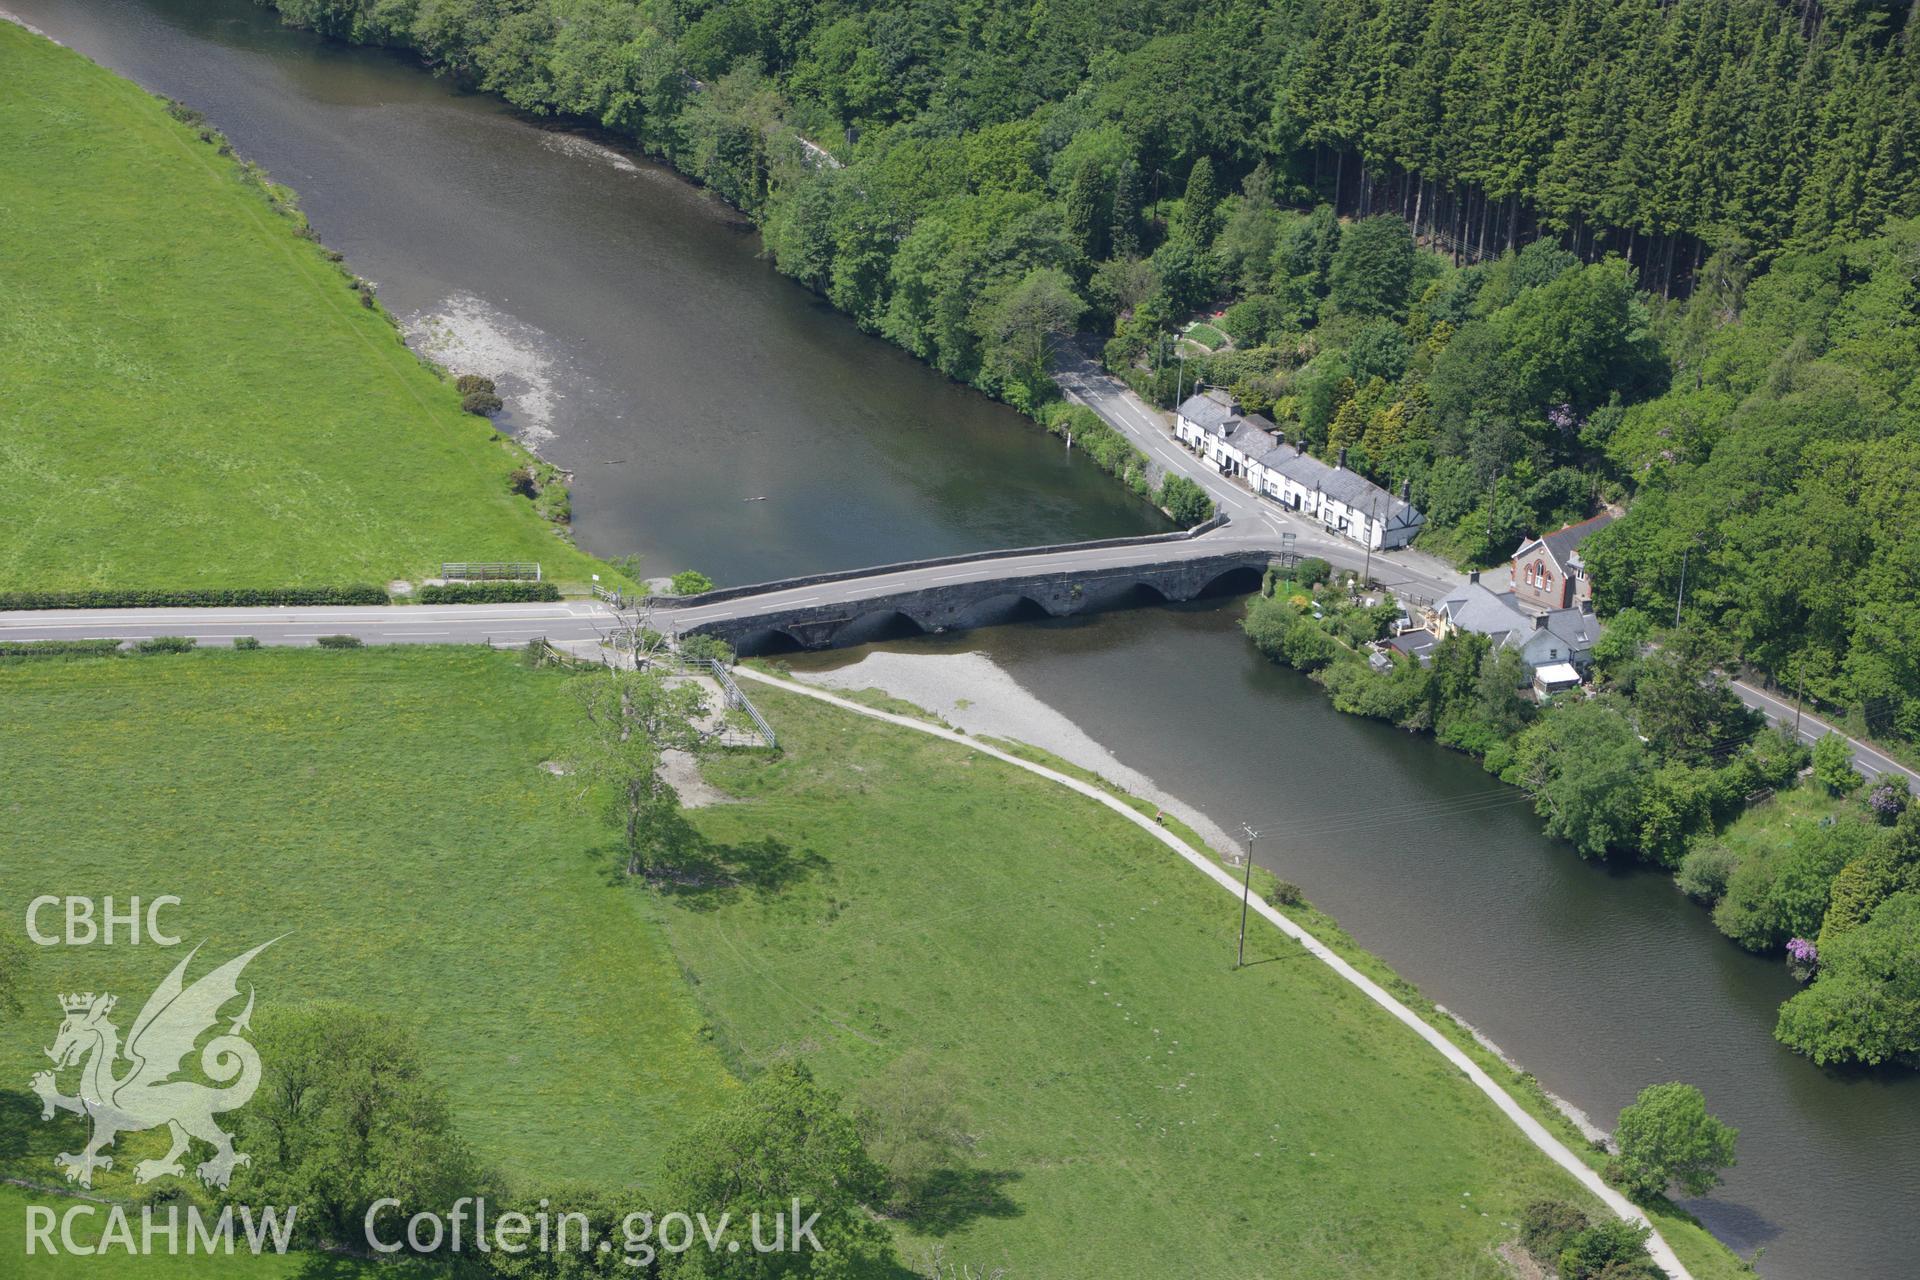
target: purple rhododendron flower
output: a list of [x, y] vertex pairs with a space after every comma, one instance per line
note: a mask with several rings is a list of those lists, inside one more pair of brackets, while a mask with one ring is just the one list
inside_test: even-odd
[[1800, 937], [1795, 937], [1788, 942], [1786, 948], [1789, 957], [1799, 963], [1817, 963], [1817, 947], [1813, 941]]

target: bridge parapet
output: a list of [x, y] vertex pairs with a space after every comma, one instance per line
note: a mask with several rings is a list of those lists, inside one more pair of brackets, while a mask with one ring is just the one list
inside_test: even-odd
[[693, 596], [649, 596], [633, 603], [648, 609], [668, 609], [697, 607], [799, 588], [927, 569], [1043, 555], [1195, 541], [1227, 526], [1229, 517], [1220, 512], [1206, 521], [1185, 530], [1081, 542], [995, 550], [892, 563], [856, 569], [836, 571], [716, 589]]

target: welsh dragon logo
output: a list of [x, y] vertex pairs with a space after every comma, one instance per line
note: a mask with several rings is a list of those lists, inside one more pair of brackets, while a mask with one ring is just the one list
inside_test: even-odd
[[[186, 986], [182, 979], [198, 947], [179, 963], [144, 1004], [122, 1046], [117, 1026], [109, 1019], [117, 1001], [111, 994], [74, 994], [60, 997], [64, 1018], [49, 1054], [56, 1069], [35, 1073], [30, 1085], [43, 1103], [42, 1120], [52, 1120], [57, 1110], [83, 1115], [90, 1121], [89, 1141], [79, 1154], [61, 1153], [53, 1161], [69, 1181], [91, 1188], [94, 1169], [112, 1169], [112, 1156], [103, 1153], [121, 1133], [169, 1127], [173, 1145], [162, 1159], [141, 1161], [134, 1169], [137, 1183], [184, 1174], [181, 1160], [195, 1138], [214, 1147], [214, 1156], [197, 1166], [198, 1176], [209, 1186], [226, 1188], [236, 1165], [251, 1163], [214, 1120], [215, 1114], [243, 1107], [259, 1085], [262, 1063], [253, 1045], [246, 1039], [254, 1004], [251, 986], [242, 1012], [200, 1051], [200, 1070], [222, 1088], [178, 1078], [201, 1036], [216, 1025], [221, 1009], [239, 996], [238, 980], [245, 966], [272, 942], [246, 952]], [[58, 1093], [55, 1073], [79, 1066], [79, 1084], [73, 1097]]]

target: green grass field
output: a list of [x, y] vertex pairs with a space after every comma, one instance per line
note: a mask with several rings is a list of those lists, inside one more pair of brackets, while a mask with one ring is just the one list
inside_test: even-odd
[[[277, 1007], [323, 997], [362, 1001], [412, 1021], [455, 1104], [460, 1126], [484, 1160], [515, 1178], [628, 1180], [649, 1174], [665, 1143], [733, 1087], [658, 931], [645, 920], [640, 895], [609, 887], [603, 829], [572, 778], [551, 775], [541, 764], [565, 756], [575, 714], [562, 677], [482, 649], [389, 649], [348, 652], [292, 650], [0, 664], [0, 770], [6, 841], [0, 860], [0, 919], [18, 931], [28, 899], [43, 894], [183, 899], [168, 917], [187, 944], [206, 942], [196, 971], [284, 933], [249, 969], [263, 1020]], [[58, 1022], [57, 991], [114, 991], [133, 1013], [181, 953], [122, 945], [38, 950], [29, 963], [27, 1010], [0, 1035], [0, 1174], [58, 1182], [50, 1155], [74, 1148], [75, 1131], [25, 1114], [25, 1086]], [[122, 1194], [133, 1160], [122, 1158], [100, 1189]]]
[[1834, 797], [1812, 780], [1803, 780], [1799, 784], [1779, 791], [1767, 801], [1744, 809], [1720, 836], [1720, 841], [1744, 860], [1792, 843], [1798, 834], [1818, 828], [1822, 823], [1846, 820], [1860, 821], [1863, 807], [1857, 797]]
[[[778, 692], [753, 691], [782, 734], [782, 756], [731, 755], [709, 765], [709, 777], [739, 799], [692, 813], [707, 856], [735, 872], [731, 886], [656, 893], [612, 876], [606, 836], [574, 780], [541, 767], [569, 756], [574, 712], [565, 677], [483, 649], [276, 650], [0, 663], [0, 772], [7, 829], [0, 920], [37, 894], [178, 894], [171, 921], [213, 961], [285, 932], [251, 970], [262, 1011], [321, 996], [361, 1000], [413, 1019], [481, 1157], [518, 1179], [646, 1180], [667, 1141], [731, 1090], [730, 1076], [795, 1053], [853, 1097], [902, 1053], [921, 1048], [954, 1073], [979, 1151], [937, 1213], [899, 1226], [903, 1256], [913, 1265], [937, 1242], [955, 1262], [1012, 1266], [1014, 1276], [1498, 1277], [1492, 1251], [1534, 1194], [1583, 1195], [1428, 1047], [1276, 932], [1255, 926], [1249, 969], [1231, 971], [1236, 906], [1137, 829], [1064, 789], [951, 745]], [[49, 1159], [78, 1135], [39, 1120], [23, 1089], [58, 1018], [53, 992], [88, 988], [144, 997], [178, 953], [119, 946], [40, 951], [31, 958], [25, 1014], [0, 1030], [0, 1175], [57, 1181]], [[0, 1191], [0, 1257], [19, 1236], [24, 1194]], [[142, 1138], [130, 1135], [101, 1191], [121, 1196]], [[185, 1275], [177, 1259], [127, 1268], [138, 1275]], [[232, 1274], [282, 1275], [271, 1262], [234, 1262]], [[1722, 1258], [1703, 1236], [1686, 1240], [1689, 1257]]]
[[1257, 931], [1250, 968], [1231, 971], [1238, 909], [1138, 829], [1042, 780], [947, 744], [755, 688], [787, 751], [779, 762], [725, 761], [709, 774], [744, 801], [699, 811], [701, 830], [730, 846], [771, 837], [787, 874], [780, 892], [667, 903], [667, 930], [726, 1049], [745, 1072], [785, 1054], [803, 1053], [825, 1078], [853, 1092], [900, 1054], [919, 1048], [957, 1073], [980, 1144], [970, 1196], [905, 1238], [909, 1262], [938, 1237], [952, 1259], [1051, 1277], [1115, 1275], [1489, 1277], [1505, 1274], [1491, 1252], [1531, 1195], [1580, 1193], [1434, 1053], [1307, 954], [1269, 930]]
[[412, 356], [384, 316], [363, 306], [340, 271], [224, 157], [138, 87], [17, 26], [0, 24], [0, 323], [0, 590], [325, 584], [423, 577], [445, 560], [541, 560], [553, 579], [584, 580], [597, 565], [559, 538], [507, 484], [518, 458], [484, 420], [460, 412], [456, 392]]

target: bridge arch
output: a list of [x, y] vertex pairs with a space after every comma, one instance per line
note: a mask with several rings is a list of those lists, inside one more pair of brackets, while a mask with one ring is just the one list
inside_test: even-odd
[[799, 638], [783, 628], [773, 627], [758, 627], [740, 633], [729, 641], [739, 656], [776, 656], [782, 654], [804, 652], [808, 647]]
[[1144, 579], [1135, 580], [1117, 579], [1096, 584], [1083, 592], [1077, 612], [1103, 612], [1161, 605], [1178, 598], [1155, 581]]
[[1227, 568], [1208, 579], [1190, 599], [1244, 595], [1259, 590], [1264, 579], [1264, 570], [1250, 565], [1242, 565]]
[[837, 629], [822, 647], [852, 646], [894, 639], [910, 638], [925, 634], [935, 629], [920, 619], [898, 607], [882, 607], [859, 614]]
[[950, 625], [956, 630], [1003, 625], [1020, 622], [1044, 620], [1056, 615], [1030, 592], [1010, 591], [995, 594], [970, 603], [958, 611]]

